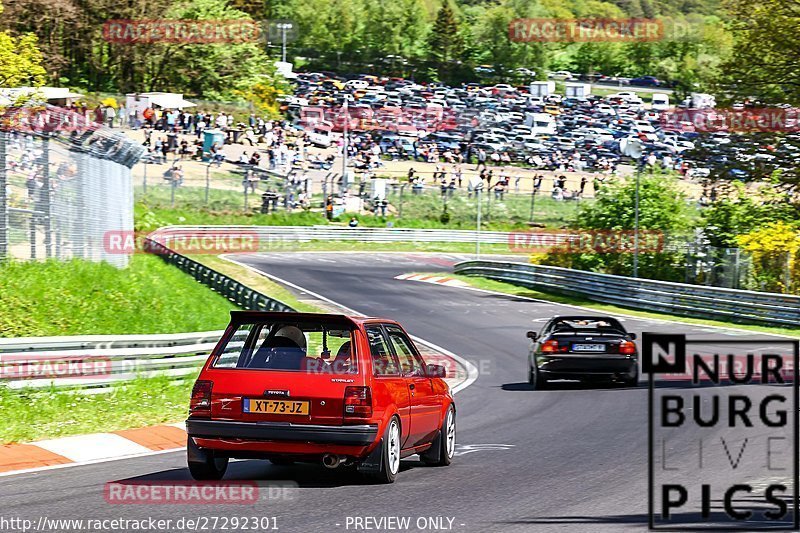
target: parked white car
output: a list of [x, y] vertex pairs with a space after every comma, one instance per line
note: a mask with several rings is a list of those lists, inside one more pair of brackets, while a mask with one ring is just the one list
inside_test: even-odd
[[653, 93], [651, 97], [651, 109], [658, 111], [665, 111], [670, 109], [669, 95], [665, 93]]
[[576, 78], [570, 71], [563, 70], [548, 73], [548, 78], [553, 79], [566, 80], [570, 80]]
[[622, 100], [629, 103], [642, 104], [643, 102], [641, 98], [633, 91], [621, 91], [607, 96], [606, 99], [617, 99]]

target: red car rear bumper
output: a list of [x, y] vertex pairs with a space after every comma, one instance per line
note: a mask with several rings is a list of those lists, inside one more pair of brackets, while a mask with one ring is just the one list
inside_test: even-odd
[[300, 424], [267, 422], [242, 422], [195, 419], [186, 420], [188, 436], [193, 438], [198, 446], [217, 450], [270, 453], [305, 454], [338, 453], [344, 455], [358, 456], [366, 454], [369, 448], [378, 441], [378, 425], [369, 424], [348, 426], [331, 426]]

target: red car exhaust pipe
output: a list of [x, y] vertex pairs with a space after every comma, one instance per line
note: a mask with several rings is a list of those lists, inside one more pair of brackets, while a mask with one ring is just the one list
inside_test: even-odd
[[334, 454], [329, 453], [322, 456], [322, 462], [325, 467], [329, 469], [335, 469], [341, 464], [341, 460], [339, 456]]

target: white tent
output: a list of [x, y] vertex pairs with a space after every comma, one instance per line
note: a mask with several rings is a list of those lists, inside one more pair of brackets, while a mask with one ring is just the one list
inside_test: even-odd
[[9, 105], [17, 101], [21, 98], [27, 99], [30, 98], [55, 105], [62, 106], [67, 106], [71, 104], [74, 99], [82, 98], [82, 94], [72, 92], [70, 89], [57, 87], [20, 87], [16, 88], [0, 88], [0, 105]]
[[195, 104], [184, 99], [182, 94], [176, 93], [154, 92], [146, 93], [130, 93], [126, 95], [126, 109], [130, 110], [135, 109], [140, 112], [149, 107], [155, 106], [164, 109], [181, 109], [189, 107], [195, 107]]

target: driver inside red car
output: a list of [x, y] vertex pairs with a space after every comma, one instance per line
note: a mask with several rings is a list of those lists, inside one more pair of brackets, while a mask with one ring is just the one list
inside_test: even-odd
[[291, 370], [298, 370], [306, 356], [306, 339], [304, 333], [297, 326], [283, 326], [273, 335], [268, 336], [250, 361], [248, 368], [261, 368]]

